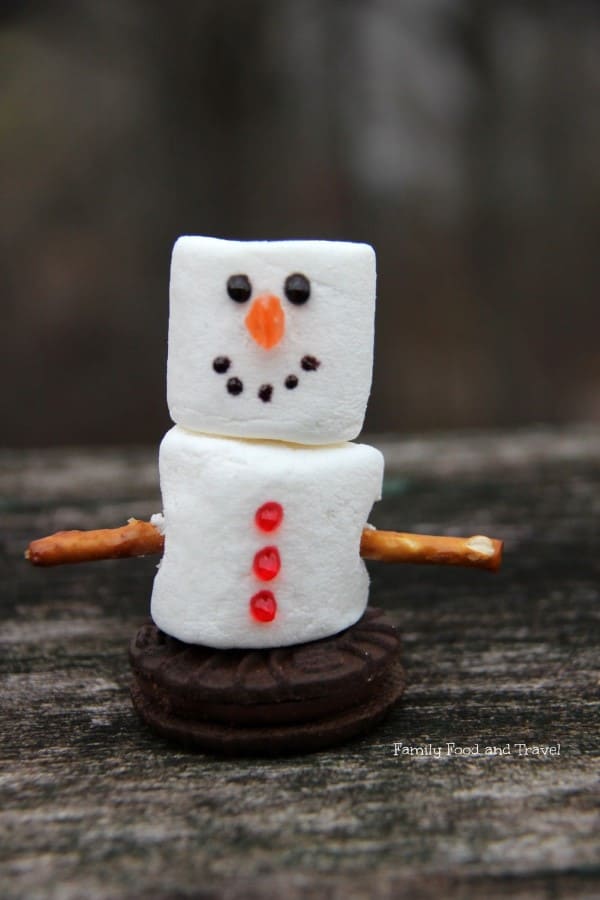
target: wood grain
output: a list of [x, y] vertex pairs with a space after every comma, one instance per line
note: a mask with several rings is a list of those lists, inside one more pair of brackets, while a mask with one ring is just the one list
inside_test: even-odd
[[[181, 751], [151, 736], [135, 718], [128, 696], [127, 642], [146, 614], [156, 559], [115, 560], [47, 570], [32, 569], [21, 556], [31, 538], [62, 529], [110, 527], [130, 517], [147, 518], [159, 509], [155, 449], [5, 453], [0, 456], [0, 489], [3, 501], [0, 657], [2, 742], [0, 749], [0, 896], [8, 898], [324, 897], [596, 897], [599, 890], [599, 596], [600, 430], [584, 428], [568, 430], [538, 429], [515, 433], [440, 436], [385, 442], [389, 461], [385, 497], [371, 516], [381, 529], [448, 534], [490, 533], [506, 541], [503, 569], [493, 576], [477, 570], [388, 566], [370, 562], [373, 602], [390, 610], [403, 632], [409, 686], [403, 705], [372, 735], [333, 752], [276, 760], [225, 761]], [[444, 747], [449, 740], [463, 747], [475, 744], [560, 745], [560, 756], [393, 756], [393, 745]]]

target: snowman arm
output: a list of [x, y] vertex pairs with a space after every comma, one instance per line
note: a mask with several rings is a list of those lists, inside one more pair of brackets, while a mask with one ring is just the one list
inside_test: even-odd
[[368, 527], [363, 530], [361, 538], [360, 553], [363, 558], [387, 562], [453, 565], [482, 568], [494, 571], [499, 568], [502, 560], [503, 542], [480, 535], [465, 538], [427, 535], [378, 530]]
[[[130, 518], [128, 523], [120, 528], [85, 531], [62, 531], [32, 542], [24, 555], [33, 565], [48, 566], [104, 559], [142, 556], [162, 553], [164, 548], [164, 521], [160, 514], [152, 517], [151, 523]], [[389, 562], [420, 563], [468, 566], [495, 570], [500, 567], [503, 543], [480, 535], [468, 538], [446, 537], [382, 531], [367, 526], [362, 533], [360, 551], [363, 558]]]
[[48, 566], [97, 560], [141, 556], [162, 553], [164, 545], [164, 537], [161, 530], [152, 523], [131, 518], [127, 524], [118, 528], [84, 531], [61, 531], [30, 543], [24, 557], [34, 565]]

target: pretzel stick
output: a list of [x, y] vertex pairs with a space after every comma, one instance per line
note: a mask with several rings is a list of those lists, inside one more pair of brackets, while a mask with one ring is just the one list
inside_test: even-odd
[[480, 535], [466, 538], [424, 535], [367, 529], [363, 529], [360, 550], [362, 558], [391, 562], [424, 563], [432, 564], [457, 565], [497, 570], [501, 563], [503, 542]]
[[48, 566], [97, 560], [140, 556], [163, 553], [164, 537], [151, 523], [130, 518], [127, 525], [118, 528], [83, 531], [61, 531], [30, 543], [25, 556], [33, 565]]
[[[103, 559], [142, 556], [163, 553], [164, 537], [151, 523], [130, 518], [128, 524], [119, 528], [87, 531], [62, 531], [32, 542], [24, 555], [33, 565], [46, 566]], [[500, 566], [503, 542], [482, 536], [468, 538], [442, 537], [384, 531], [369, 528], [362, 531], [360, 550], [362, 558], [391, 562], [423, 563], [470, 566], [495, 570]]]

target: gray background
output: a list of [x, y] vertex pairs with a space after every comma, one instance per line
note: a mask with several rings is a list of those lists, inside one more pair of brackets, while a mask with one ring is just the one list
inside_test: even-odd
[[451, 0], [201, 2], [122, 0], [40, 3], [12, 1], [0, 13], [0, 260], [2, 403], [4, 445], [156, 441], [168, 426], [165, 381], [168, 270], [171, 245], [180, 232], [243, 238], [318, 237], [369, 241], [378, 252], [379, 292], [375, 378], [366, 427], [372, 432], [600, 420], [600, 370], [598, 301], [600, 196], [600, 13], [598, 4]]

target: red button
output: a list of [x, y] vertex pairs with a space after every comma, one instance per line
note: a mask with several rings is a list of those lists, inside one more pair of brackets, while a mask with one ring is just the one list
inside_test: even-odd
[[275, 546], [269, 546], [261, 549], [255, 555], [253, 565], [253, 571], [257, 578], [264, 581], [269, 581], [276, 577], [280, 570], [281, 566], [281, 562], [278, 550]]
[[275, 618], [277, 610], [277, 604], [274, 594], [268, 590], [261, 590], [252, 597], [250, 601], [250, 609], [251, 613], [256, 620], [262, 622], [270, 622]]
[[283, 517], [283, 507], [277, 502], [271, 501], [262, 505], [255, 513], [255, 522], [258, 528], [265, 532], [271, 532], [278, 528], [282, 521]]

